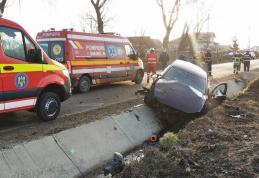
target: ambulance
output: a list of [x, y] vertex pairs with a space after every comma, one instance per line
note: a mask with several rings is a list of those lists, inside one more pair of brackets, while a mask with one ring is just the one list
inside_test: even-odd
[[138, 56], [128, 39], [112, 33], [102, 34], [95, 34], [80, 32], [76, 32], [72, 29], [66, 29], [59, 31], [55, 31], [55, 28], [47, 31], [43, 31], [37, 34], [36, 40], [51, 58], [67, 66], [69, 71], [72, 83], [72, 87], [83, 93], [88, 91], [92, 85], [96, 85], [114, 82], [130, 80], [138, 84], [141, 84], [144, 74], [144, 69], [142, 60]]
[[47, 121], [55, 119], [59, 114], [61, 106], [61, 102], [66, 100], [71, 95], [71, 85], [68, 70], [61, 64], [49, 58], [41, 48], [29, 35], [21, 26], [16, 23], [6, 19], [0, 18], [0, 113], [10, 112], [14, 111], [23, 110], [35, 111], [42, 120]]

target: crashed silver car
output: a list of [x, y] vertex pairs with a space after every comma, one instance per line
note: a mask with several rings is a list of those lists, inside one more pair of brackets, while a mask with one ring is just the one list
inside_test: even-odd
[[209, 93], [208, 81], [208, 77], [206, 72], [201, 68], [189, 62], [181, 60], [176, 60], [164, 70], [161, 74], [154, 77], [154, 81], [151, 87], [146, 94], [144, 100], [147, 105], [151, 105], [160, 104], [168, 106], [178, 111], [181, 111], [185, 113], [199, 113], [205, 110], [208, 104], [208, 100], [215, 100], [221, 102], [226, 98], [227, 86], [226, 82], [217, 86]]

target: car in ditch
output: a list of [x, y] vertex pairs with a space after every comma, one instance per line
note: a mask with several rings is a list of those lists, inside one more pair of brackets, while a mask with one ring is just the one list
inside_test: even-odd
[[164, 70], [161, 74], [153, 76], [153, 82], [150, 88], [151, 89], [147, 89], [144, 100], [147, 105], [152, 106], [166, 106], [175, 110], [183, 112], [188, 114], [199, 113], [206, 111], [210, 102], [215, 101], [219, 103], [226, 99], [227, 88], [227, 84], [225, 83], [218, 85], [210, 92], [209, 89], [209, 83], [207, 73], [203, 69], [196, 65], [186, 61], [180, 60], [176, 60]]

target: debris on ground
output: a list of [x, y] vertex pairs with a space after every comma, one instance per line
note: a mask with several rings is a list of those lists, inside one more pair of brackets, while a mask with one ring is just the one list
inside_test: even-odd
[[222, 105], [210, 111], [205, 115], [189, 122], [186, 126], [175, 135], [172, 133], [166, 134], [159, 140], [164, 140], [164, 144], [159, 141], [159, 146], [153, 147], [149, 147], [143, 150], [144, 157], [139, 161], [134, 161], [127, 165], [120, 174], [115, 177], [132, 178], [139, 178], [150, 177], [159, 178], [168, 177], [172, 178], [177, 177], [185, 178], [189, 177], [202, 178], [222, 177], [241, 178], [259, 178], [259, 172], [259, 97], [259, 79], [252, 82], [247, 89], [234, 99], [225, 101]]
[[123, 169], [125, 165], [124, 160], [124, 159], [121, 153], [115, 152], [113, 155], [112, 163], [109, 166], [105, 167], [103, 171], [104, 171], [104, 176], [110, 176], [108, 175], [114, 176], [116, 174], [120, 173]]

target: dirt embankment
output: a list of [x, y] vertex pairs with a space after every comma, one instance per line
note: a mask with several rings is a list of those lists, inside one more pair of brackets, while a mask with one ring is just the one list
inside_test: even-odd
[[179, 141], [167, 150], [160, 146], [149, 148], [145, 150], [145, 157], [140, 161], [127, 165], [122, 173], [116, 177], [134, 178], [155, 177], [159, 178], [170, 177], [197, 177], [195, 178], [213, 177], [254, 178], [259, 177], [259, 80], [256, 80], [239, 96], [233, 100], [227, 101], [222, 105], [209, 112], [208, 114], [191, 122], [182, 130], [178, 134]]

